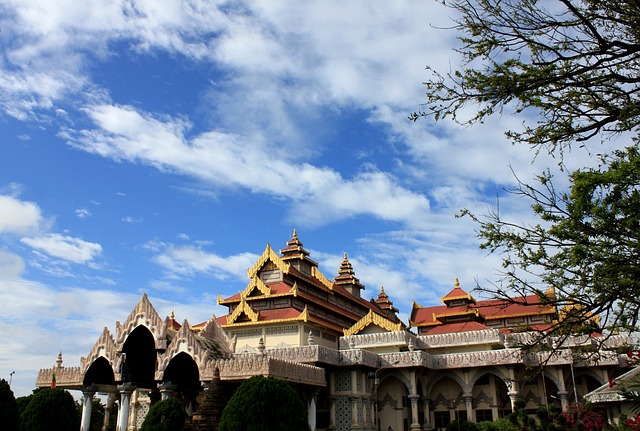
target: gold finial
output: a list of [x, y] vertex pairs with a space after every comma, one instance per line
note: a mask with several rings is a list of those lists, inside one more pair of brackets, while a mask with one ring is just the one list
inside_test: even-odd
[[346, 252], [344, 252], [343, 256], [345, 261], [348, 260], [348, 257]]
[[297, 231], [294, 227], [293, 234], [293, 238], [297, 238]]
[[170, 318], [173, 320], [175, 320], [175, 315], [174, 310], [172, 310]]
[[460, 287], [459, 281], [457, 275], [455, 278], [454, 287], [459, 289]]
[[384, 286], [381, 286], [381, 293], [384, 293]]

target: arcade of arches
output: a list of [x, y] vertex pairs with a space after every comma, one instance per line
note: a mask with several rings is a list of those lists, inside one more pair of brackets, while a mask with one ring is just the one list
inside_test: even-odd
[[[557, 310], [529, 301], [500, 304], [477, 301], [455, 281], [453, 289], [442, 298], [442, 304], [426, 307], [414, 303], [408, 323], [402, 322], [384, 287], [370, 301], [361, 296], [364, 289], [346, 255], [332, 280], [321, 273], [295, 233], [278, 254], [268, 245], [253, 267], [248, 270], [249, 284], [235, 295], [217, 301], [229, 309], [228, 314], [192, 325], [186, 320], [179, 324], [174, 315], [160, 318], [145, 293], [123, 323], [116, 322], [115, 337], [107, 327], [78, 367], [63, 366], [61, 354], [53, 368], [40, 370], [36, 386], [49, 387], [54, 377], [58, 387], [82, 391], [84, 398], [81, 430], [88, 430], [94, 394], [107, 394], [106, 424], [110, 414], [117, 414], [117, 431], [138, 430], [152, 402], [168, 397], [180, 398], [189, 416], [187, 428], [195, 430], [214, 429], [220, 412], [234, 388], [253, 375], [273, 376], [289, 381], [307, 406], [310, 430], [422, 430], [441, 429], [456, 418], [482, 422], [506, 416], [517, 398], [525, 400], [529, 411], [551, 403], [562, 410], [582, 399], [586, 394], [607, 383], [610, 377], [624, 371], [621, 350], [630, 340], [616, 334], [601, 344], [594, 336], [571, 337], [558, 346], [552, 336], [532, 346], [530, 341], [557, 317]], [[596, 348], [598, 355], [583, 356], [580, 352]]]

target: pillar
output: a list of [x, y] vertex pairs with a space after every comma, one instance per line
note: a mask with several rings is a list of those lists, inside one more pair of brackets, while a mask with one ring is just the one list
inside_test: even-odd
[[308, 411], [308, 422], [310, 430], [311, 431], [315, 431], [316, 427], [316, 412], [317, 396], [317, 392], [313, 392], [315, 393], [312, 393], [309, 400]]
[[420, 396], [416, 394], [408, 395], [411, 405], [411, 419], [412, 421], [410, 427], [411, 430], [420, 430], [421, 428], [419, 421], [418, 414], [418, 403]]
[[471, 422], [475, 422], [475, 418], [473, 410], [473, 396], [471, 393], [467, 393], [462, 396], [464, 396], [466, 411], [467, 417], [467, 421]]
[[328, 397], [330, 405], [330, 422], [329, 429], [334, 430], [336, 427], [336, 404], [335, 397], [333, 396], [329, 396], [331, 397]]
[[81, 424], [80, 431], [89, 431], [90, 427], [91, 414], [93, 399], [95, 392], [95, 388], [92, 386], [88, 386], [83, 389], [83, 404], [81, 420]]
[[124, 384], [120, 386], [119, 385], [118, 389], [120, 393], [120, 408], [118, 416], [117, 425], [117, 431], [127, 431], [128, 429], [131, 395], [135, 388], [132, 384]]
[[106, 404], [105, 408], [103, 424], [102, 431], [107, 431], [109, 424], [111, 412], [112, 412], [116, 397], [114, 393], [108, 393], [107, 396]]
[[558, 391], [557, 394], [559, 398], [561, 403], [561, 407], [562, 411], [566, 411], [567, 410], [569, 405], [568, 400], [568, 392], [566, 391]]
[[424, 400], [424, 422], [423, 427], [425, 430], [429, 430], [433, 429], [433, 422], [431, 418], [430, 404], [430, 400], [426, 397]]

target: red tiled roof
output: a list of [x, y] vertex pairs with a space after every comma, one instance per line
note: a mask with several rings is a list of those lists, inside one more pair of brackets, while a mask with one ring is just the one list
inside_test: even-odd
[[473, 321], [465, 322], [445, 324], [435, 326], [426, 332], [422, 332], [421, 335], [429, 335], [438, 334], [453, 333], [473, 331], [486, 330], [490, 328], [483, 324]]
[[534, 296], [528, 296], [523, 298], [515, 298], [509, 301], [499, 299], [478, 301], [476, 304], [469, 304], [468, 306], [448, 307], [446, 305], [418, 308], [414, 308], [412, 315], [412, 321], [414, 326], [431, 326], [440, 324], [436, 317], [463, 313], [470, 310], [477, 310], [485, 320], [498, 319], [514, 317], [553, 314], [556, 312], [555, 307], [551, 305], [541, 303], [538, 297]]

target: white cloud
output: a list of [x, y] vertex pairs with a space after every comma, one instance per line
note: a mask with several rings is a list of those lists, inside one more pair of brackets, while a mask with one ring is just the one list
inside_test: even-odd
[[0, 195], [0, 208], [3, 208], [0, 212], [0, 233], [26, 234], [31, 233], [40, 229], [44, 221], [41, 211], [37, 204], [31, 202], [23, 201], [11, 196], [4, 195]]
[[207, 252], [198, 246], [186, 245], [188, 246], [179, 246], [171, 244], [155, 243], [148, 243], [147, 248], [157, 253], [153, 260], [165, 269], [170, 275], [177, 276], [192, 276], [198, 274], [211, 276], [223, 280], [231, 277], [244, 280], [246, 277], [246, 272], [254, 263], [258, 256], [257, 254], [247, 252], [225, 257], [219, 256], [215, 254]]
[[78, 218], [83, 219], [90, 217], [92, 215], [90, 211], [86, 209], [82, 208], [75, 210], [75, 214]]
[[78, 238], [63, 235], [55, 233], [50, 233], [46, 235], [35, 237], [26, 237], [21, 239], [22, 242], [37, 250], [42, 251], [51, 256], [75, 263], [86, 263], [91, 261], [102, 253], [102, 248], [100, 244], [88, 242]]

